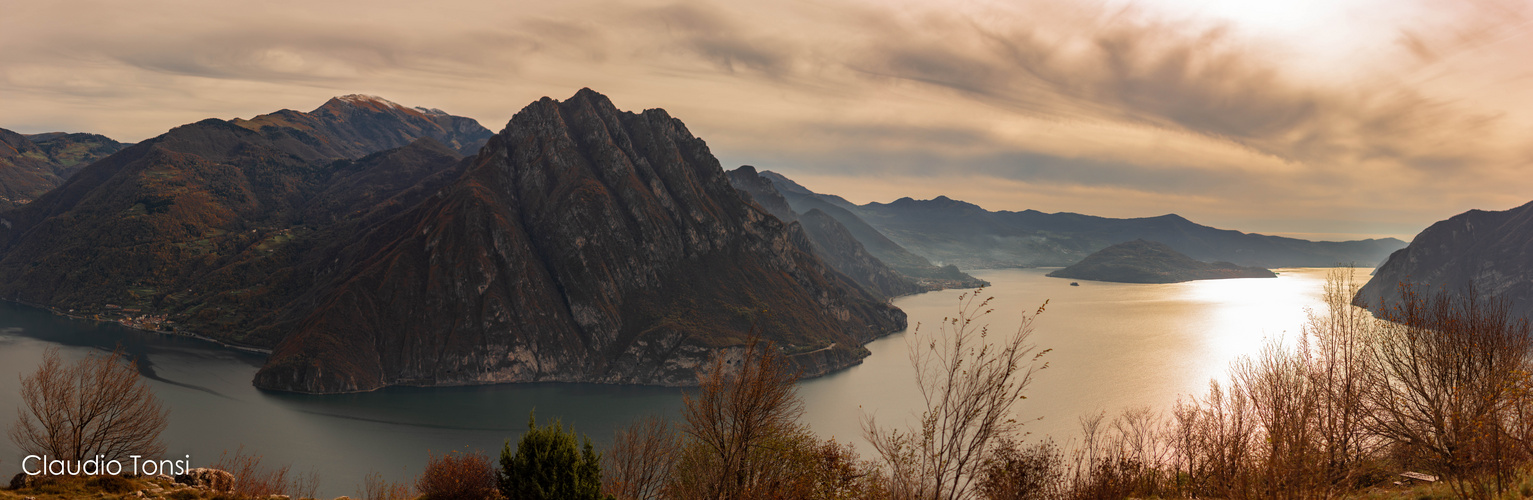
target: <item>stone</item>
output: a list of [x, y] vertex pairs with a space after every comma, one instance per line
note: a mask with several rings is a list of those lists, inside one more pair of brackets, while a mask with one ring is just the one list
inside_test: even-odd
[[10, 489], [15, 490], [25, 489], [34, 487], [42, 483], [44, 477], [38, 476], [28, 475], [24, 473], [17, 473], [9, 483]]
[[194, 468], [181, 475], [176, 475], [174, 479], [176, 483], [185, 485], [200, 489], [217, 492], [231, 492], [234, 484], [234, 476], [226, 471], [208, 468]]

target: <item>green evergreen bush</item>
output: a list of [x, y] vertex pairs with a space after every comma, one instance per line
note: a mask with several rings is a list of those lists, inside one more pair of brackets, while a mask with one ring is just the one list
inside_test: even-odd
[[583, 447], [577, 447], [577, 437], [573, 429], [566, 430], [559, 421], [542, 428], [537, 427], [534, 415], [529, 415], [528, 431], [520, 439], [514, 453], [507, 439], [500, 456], [501, 469], [498, 476], [499, 490], [505, 498], [533, 500], [603, 500], [613, 498], [601, 495], [601, 455], [595, 452], [589, 437], [582, 437]]

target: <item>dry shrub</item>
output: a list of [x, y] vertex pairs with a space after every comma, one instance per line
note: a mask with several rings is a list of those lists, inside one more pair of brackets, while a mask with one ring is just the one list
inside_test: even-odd
[[773, 498], [828, 499], [880, 499], [889, 497], [889, 492], [876, 462], [861, 459], [851, 444], [841, 444], [834, 440], [818, 441], [808, 432], [791, 437], [783, 446], [785, 452], [781, 453], [781, 463], [777, 469], [777, 484], [768, 490]]
[[651, 416], [637, 421], [615, 433], [612, 447], [603, 457], [604, 479], [603, 492], [620, 500], [650, 500], [659, 498], [663, 487], [671, 481], [673, 464], [682, 445], [680, 437], [670, 422], [657, 416]]
[[919, 326], [907, 336], [910, 358], [926, 408], [917, 427], [906, 429], [880, 427], [870, 416], [864, 422], [864, 434], [888, 467], [895, 496], [955, 500], [970, 496], [984, 456], [998, 442], [1019, 433], [1022, 422], [1015, 420], [1013, 411], [1035, 374], [1048, 365], [1040, 360], [1049, 350], [1038, 351], [1029, 341], [1034, 319], [1045, 310], [1041, 305], [1032, 315], [1025, 315], [1014, 334], [992, 336], [984, 319], [990, 312], [991, 297], [981, 299], [983, 288], [959, 295], [958, 316], [945, 318], [935, 336], [921, 330]]
[[292, 474], [290, 465], [270, 466], [262, 463], [262, 456], [244, 453], [242, 446], [231, 455], [226, 450], [212, 468], [228, 471], [235, 478], [232, 490], [233, 495], [243, 498], [264, 498], [274, 495], [284, 495], [294, 498], [314, 498], [318, 485], [318, 474], [314, 472]]
[[994, 500], [1038, 500], [1058, 498], [1063, 494], [1064, 465], [1062, 452], [1051, 439], [1024, 446], [1009, 439], [1003, 439], [985, 460], [980, 469], [977, 491], [982, 498]]
[[416, 494], [408, 484], [386, 480], [381, 473], [373, 472], [365, 476], [363, 483], [359, 488], [357, 494], [359, 500], [410, 500], [415, 498]]
[[477, 500], [497, 498], [499, 494], [497, 489], [496, 472], [489, 457], [479, 451], [464, 453], [456, 451], [439, 456], [432, 454], [425, 469], [416, 481], [416, 489], [428, 500]]

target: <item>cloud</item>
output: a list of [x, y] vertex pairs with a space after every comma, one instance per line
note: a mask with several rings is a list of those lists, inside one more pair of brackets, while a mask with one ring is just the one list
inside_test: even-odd
[[[523, 105], [545, 95], [563, 99], [585, 85], [609, 94], [621, 108], [664, 107], [686, 122], [727, 162], [771, 162], [763, 168], [848, 178], [897, 175], [900, 179], [987, 178], [1044, 192], [1075, 193], [1078, 206], [1056, 209], [1106, 214], [1134, 198], [1136, 210], [1179, 212], [1174, 203], [1192, 203], [1215, 215], [1219, 203], [1311, 221], [1336, 212], [1371, 213], [1385, 225], [1426, 224], [1464, 208], [1525, 198], [1533, 186], [1520, 172], [1533, 158], [1533, 88], [1527, 53], [1528, 7], [1518, 2], [1423, 0], [1388, 3], [1392, 14], [1363, 17], [1352, 46], [1319, 46], [1306, 40], [1269, 39], [1237, 21], [1178, 14], [1153, 0], [1129, 4], [1025, 0], [1018, 2], [749, 2], [704, 0], [525, 2], [308, 2], [281, 0], [258, 4], [148, 0], [131, 5], [91, 1], [23, 2], [0, 21], [6, 63], [0, 66], [0, 127], [69, 127], [138, 140], [204, 117], [249, 116], [282, 108], [309, 109], [335, 94], [363, 92], [479, 118], [493, 129]], [[1406, 213], [1377, 207], [1418, 199]], [[996, 208], [1028, 208], [1021, 198]], [[891, 186], [887, 199], [905, 195]]]

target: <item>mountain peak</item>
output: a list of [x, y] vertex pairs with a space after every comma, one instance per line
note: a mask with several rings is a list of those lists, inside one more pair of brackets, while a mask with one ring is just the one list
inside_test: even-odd
[[364, 94], [346, 94], [348, 95], [339, 96], [332, 99], [354, 105], [382, 105], [402, 109], [409, 109], [399, 104], [379, 96]]
[[264, 133], [290, 137], [298, 142], [317, 148], [322, 155], [338, 158], [358, 158], [374, 152], [405, 146], [417, 138], [429, 136], [463, 155], [474, 154], [493, 133], [471, 118], [455, 116], [436, 108], [407, 107], [379, 96], [363, 94], [349, 94], [331, 98], [322, 105], [307, 113], [285, 109], [274, 113], [256, 116], [248, 120], [235, 118], [231, 124]]

